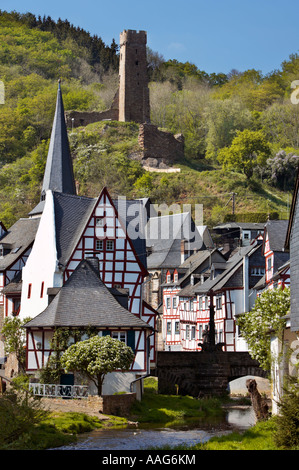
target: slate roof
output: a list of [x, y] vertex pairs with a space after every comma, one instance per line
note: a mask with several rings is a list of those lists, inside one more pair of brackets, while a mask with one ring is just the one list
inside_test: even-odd
[[270, 249], [275, 252], [275, 251], [279, 251], [283, 252], [284, 250], [289, 221], [287, 220], [272, 220], [267, 222], [265, 229], [267, 232], [269, 237]]
[[69, 145], [67, 130], [65, 121], [64, 108], [61, 91], [60, 83], [59, 82], [57, 95], [56, 108], [53, 123], [45, 171], [42, 188], [42, 195], [44, 195], [47, 190], [57, 191], [69, 194], [76, 194], [75, 182], [74, 179], [72, 161]]
[[[92, 198], [80, 196], [65, 194], [58, 192], [53, 193], [54, 202], [56, 237], [56, 246], [58, 259], [61, 264], [66, 265], [94, 209], [98, 200], [97, 198]], [[146, 248], [145, 235], [138, 238], [131, 240], [137, 255], [146, 270]], [[143, 220], [144, 214], [142, 210], [143, 205], [142, 201], [126, 201], [126, 209], [136, 203], [136, 207], [140, 207], [140, 224], [143, 228], [147, 222]], [[124, 221], [125, 214], [120, 213], [119, 218], [127, 228], [131, 221], [137, 217], [135, 213], [131, 215]], [[117, 207], [117, 201], [112, 201]]]
[[8, 268], [17, 261], [17, 260], [30, 246], [34, 241], [40, 220], [39, 218], [21, 218], [11, 227], [8, 230], [2, 237], [0, 240], [0, 245], [3, 244], [9, 246], [10, 252], [0, 259], [0, 272]]
[[217, 226], [213, 227], [214, 230], [219, 229], [229, 229], [240, 228], [243, 230], [263, 230], [265, 226], [265, 223], [245, 222], [228, 222], [226, 223], [220, 224]]
[[[210, 279], [206, 280], [203, 284], [195, 284], [193, 291], [194, 294], [207, 294], [211, 290], [219, 290], [225, 286], [242, 265], [244, 255], [250, 255], [254, 253], [259, 247], [259, 245], [249, 245], [251, 246], [241, 248], [230, 258], [228, 260], [226, 264], [226, 269], [221, 273], [217, 275], [214, 279]], [[180, 295], [184, 296], [184, 288], [180, 293]], [[190, 289], [185, 293], [190, 295]]]
[[1, 291], [4, 294], [21, 294], [22, 288], [22, 274], [21, 269], [14, 277]]
[[45, 310], [23, 326], [27, 328], [36, 327], [83, 327], [92, 326], [100, 328], [147, 328], [152, 329], [149, 325], [123, 307], [116, 299], [100, 278], [98, 272], [88, 259], [81, 261], [76, 269], [67, 281], [61, 288], [55, 297]]
[[151, 254], [148, 255], [147, 262], [148, 269], [155, 268], [177, 268], [181, 263], [181, 240], [185, 239], [191, 242], [191, 246], [192, 250], [201, 249], [203, 245], [202, 239], [191, 218], [189, 213], [178, 213], [180, 214], [169, 215], [158, 217], [152, 217], [148, 222], [146, 228], [146, 246], [151, 248]]
[[[147, 268], [146, 243], [146, 234], [145, 230], [148, 219], [148, 215], [146, 205], [149, 199], [123, 200], [120, 198], [112, 201], [117, 211], [119, 219], [127, 229], [129, 238], [130, 238], [139, 259], [145, 268]], [[136, 222], [138, 217], [138, 223]]]
[[60, 263], [66, 265], [78, 241], [95, 206], [98, 199], [65, 194], [58, 192], [53, 192], [55, 220], [57, 257]]

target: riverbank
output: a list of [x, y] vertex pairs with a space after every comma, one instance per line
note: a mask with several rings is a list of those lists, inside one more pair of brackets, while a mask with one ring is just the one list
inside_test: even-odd
[[[70, 412], [62, 412], [53, 406], [52, 410], [48, 411], [40, 422], [34, 426], [26, 436], [21, 436], [17, 441], [0, 448], [27, 450], [37, 450], [59, 448], [74, 444], [78, 439], [83, 440], [93, 431], [108, 434], [118, 429], [122, 436], [128, 435], [137, 436], [142, 430], [153, 431], [160, 429], [167, 433], [180, 430], [187, 435], [192, 429], [196, 430], [205, 429], [204, 435], [211, 430], [216, 434], [215, 430], [223, 431], [227, 436], [228, 430], [236, 428], [232, 426], [223, 427], [226, 417], [227, 409], [232, 408], [241, 410], [247, 408], [250, 403], [248, 399], [231, 400], [227, 398], [221, 400], [217, 398], [201, 399], [186, 396], [174, 395], [161, 395], [157, 393], [157, 381], [153, 378], [148, 378], [145, 384], [144, 394], [141, 402], [135, 402], [128, 416], [110, 416], [99, 413], [95, 414], [79, 413], [72, 412], [72, 400], [68, 400]], [[216, 445], [217, 441], [211, 440], [211, 445]], [[239, 438], [233, 437], [234, 441], [241, 442]], [[193, 450], [205, 449], [205, 447], [197, 447]], [[199, 442], [199, 438], [193, 442]], [[223, 442], [219, 442], [220, 448]], [[254, 433], [253, 427], [250, 431]], [[184, 449], [188, 449], [185, 444]], [[252, 433], [251, 437], [255, 439]]]

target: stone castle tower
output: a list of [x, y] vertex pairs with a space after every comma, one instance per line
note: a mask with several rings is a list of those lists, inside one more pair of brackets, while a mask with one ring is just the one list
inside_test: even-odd
[[150, 121], [150, 108], [148, 82], [146, 54], [146, 46], [147, 38], [146, 31], [134, 31], [129, 29], [123, 31], [120, 35], [119, 77], [119, 121], [132, 121], [142, 123]]
[[101, 112], [87, 112], [71, 111], [66, 113], [66, 122], [68, 127], [84, 126], [90, 123], [108, 119], [128, 122], [133, 121], [140, 124], [150, 122], [150, 103], [148, 83], [146, 50], [147, 38], [147, 34], [145, 31], [125, 30], [120, 34], [119, 80], [119, 86], [113, 101], [111, 108]]
[[150, 122], [150, 107], [148, 81], [147, 68], [146, 48], [147, 40], [147, 33], [144, 31], [124, 30], [120, 35], [119, 87], [119, 121], [133, 121], [139, 123]]

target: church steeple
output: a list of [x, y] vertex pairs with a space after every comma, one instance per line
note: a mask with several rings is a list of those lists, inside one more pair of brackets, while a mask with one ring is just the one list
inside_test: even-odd
[[64, 113], [64, 109], [60, 84], [60, 80], [59, 79], [55, 114], [53, 122], [52, 130], [48, 153], [42, 188], [41, 197], [42, 201], [45, 197], [46, 190], [50, 190], [70, 194], [76, 194], [76, 189], [73, 172], [73, 168], [69, 145]]

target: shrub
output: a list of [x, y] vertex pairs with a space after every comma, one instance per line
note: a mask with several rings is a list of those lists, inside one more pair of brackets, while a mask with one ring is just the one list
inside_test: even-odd
[[0, 400], [0, 420], [1, 424], [0, 429], [0, 448], [3, 449], [8, 448], [21, 438], [27, 435], [28, 436], [33, 430], [36, 424], [40, 423], [47, 415], [47, 412], [42, 409], [39, 400], [31, 398], [28, 392], [24, 392], [13, 388], [11, 390], [3, 395]]
[[276, 418], [277, 424], [277, 431], [275, 435], [275, 441], [278, 446], [286, 448], [299, 448], [299, 379], [295, 380], [290, 379], [290, 383], [283, 396], [278, 404], [279, 408], [279, 414]]

